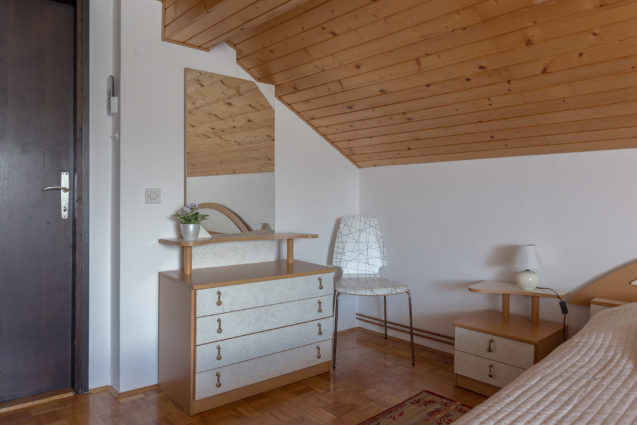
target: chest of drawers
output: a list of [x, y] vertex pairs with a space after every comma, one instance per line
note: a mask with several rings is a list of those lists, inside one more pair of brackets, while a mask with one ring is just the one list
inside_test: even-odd
[[485, 395], [491, 395], [512, 381], [523, 372], [548, 354], [562, 342], [562, 324], [543, 321], [534, 322], [530, 319], [522, 316], [512, 315], [504, 318], [499, 311], [479, 311], [464, 317], [454, 322], [455, 335], [454, 369], [457, 385]]
[[331, 356], [333, 281], [333, 268], [297, 261], [291, 264], [283, 261], [197, 269], [189, 275], [179, 272], [162, 272], [159, 276], [159, 384], [163, 391], [191, 415], [298, 380], [329, 371]]

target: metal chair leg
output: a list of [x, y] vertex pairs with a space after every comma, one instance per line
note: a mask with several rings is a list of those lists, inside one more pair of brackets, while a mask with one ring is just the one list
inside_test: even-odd
[[407, 291], [408, 298], [409, 302], [409, 308], [410, 330], [411, 350], [412, 366], [415, 366], [415, 358], [414, 347], [413, 330], [413, 326], [412, 307], [412, 303], [411, 292]]
[[335, 369], [336, 359], [337, 336], [338, 320], [338, 309], [339, 299], [340, 293], [335, 292], [334, 313], [334, 331], [333, 336], [332, 359], [332, 368]]
[[384, 296], [384, 336], [386, 340], [387, 338], [387, 298], [388, 297]]

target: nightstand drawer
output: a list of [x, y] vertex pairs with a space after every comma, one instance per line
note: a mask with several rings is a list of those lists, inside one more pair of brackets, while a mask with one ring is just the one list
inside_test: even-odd
[[455, 327], [455, 350], [477, 356], [525, 369], [533, 365], [534, 361], [534, 345], [525, 343], [463, 328]]
[[525, 369], [519, 368], [481, 357], [469, 354], [456, 350], [454, 354], [454, 373], [461, 375], [490, 384], [497, 387], [503, 387], [519, 376]]

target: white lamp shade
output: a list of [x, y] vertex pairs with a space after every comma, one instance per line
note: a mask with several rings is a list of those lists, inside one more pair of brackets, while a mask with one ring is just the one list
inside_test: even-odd
[[532, 270], [530, 271], [538, 270], [542, 268], [542, 264], [538, 253], [535, 244], [530, 244], [528, 245], [522, 245], [518, 247], [515, 258], [514, 263], [515, 270], [517, 271]]

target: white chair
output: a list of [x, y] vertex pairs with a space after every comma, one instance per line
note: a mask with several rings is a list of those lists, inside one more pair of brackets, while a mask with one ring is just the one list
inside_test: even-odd
[[387, 257], [382, 234], [377, 219], [373, 217], [355, 216], [342, 217], [336, 238], [333, 257], [333, 265], [338, 267], [342, 273], [342, 277], [336, 276], [334, 295], [335, 324], [334, 325], [332, 365], [335, 369], [336, 361], [337, 333], [338, 323], [338, 308], [340, 295], [375, 296], [384, 296], [384, 323], [385, 339], [387, 339], [387, 296], [404, 293], [408, 295], [409, 307], [411, 354], [412, 366], [415, 365], [414, 350], [411, 289], [406, 285], [385, 279], [380, 276], [380, 268], [387, 265]]

